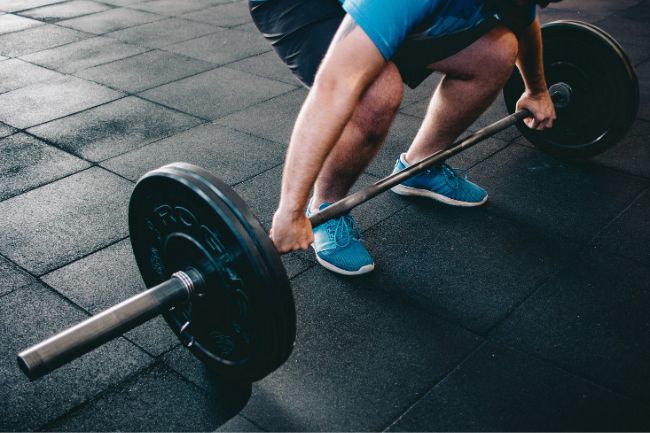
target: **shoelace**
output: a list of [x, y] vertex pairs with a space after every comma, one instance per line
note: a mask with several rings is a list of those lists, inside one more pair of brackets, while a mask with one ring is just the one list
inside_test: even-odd
[[346, 214], [345, 216], [329, 221], [327, 227], [328, 235], [334, 237], [337, 248], [343, 248], [349, 245], [352, 239], [359, 239], [361, 235], [360, 229], [352, 217]]
[[467, 171], [463, 169], [458, 169], [450, 167], [447, 163], [441, 165], [441, 170], [448, 185], [454, 189], [458, 189], [460, 185], [459, 176], [463, 175]]

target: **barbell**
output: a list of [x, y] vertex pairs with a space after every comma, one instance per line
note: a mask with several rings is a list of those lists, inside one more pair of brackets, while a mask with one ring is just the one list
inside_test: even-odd
[[[284, 363], [293, 349], [296, 329], [295, 307], [288, 277], [272, 241], [244, 201], [226, 184], [205, 170], [186, 163], [173, 163], [146, 173], [136, 184], [129, 203], [129, 229], [134, 256], [147, 290], [56, 335], [18, 354], [18, 365], [30, 379], [38, 378], [160, 314], [188, 349], [210, 368], [231, 381], [252, 382], [261, 379]], [[509, 115], [398, 173], [392, 174], [309, 217], [313, 228], [347, 211], [438, 163], [515, 124], [532, 143], [551, 154], [567, 157], [586, 157], [602, 152], [624, 136], [634, 120], [639, 102], [638, 82], [632, 66], [622, 49], [611, 36], [591, 25], [574, 21], [558, 21], [543, 26], [545, 70], [558, 117], [553, 129], [535, 132], [522, 125], [522, 119], [532, 116], [527, 110], [515, 111], [516, 101], [523, 91], [522, 78], [515, 72], [503, 91]]]

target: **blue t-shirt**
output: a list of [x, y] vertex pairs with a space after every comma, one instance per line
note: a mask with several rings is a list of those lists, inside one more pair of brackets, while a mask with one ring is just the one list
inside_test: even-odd
[[520, 29], [533, 22], [536, 13], [535, 4], [527, 6], [516, 6], [512, 0], [352, 0], [340, 0], [344, 9], [366, 33], [372, 40], [386, 60], [390, 59], [407, 38], [421, 39], [426, 38], [434, 38], [469, 29], [478, 25], [490, 17], [494, 17], [513, 29]]

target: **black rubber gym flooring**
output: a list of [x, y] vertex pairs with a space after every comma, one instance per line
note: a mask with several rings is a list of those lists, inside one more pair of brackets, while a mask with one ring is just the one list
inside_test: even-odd
[[[363, 278], [341, 278], [316, 265], [311, 254], [295, 253], [284, 257], [296, 298], [298, 317], [297, 345], [290, 359], [274, 374], [250, 387], [237, 387], [218, 380], [181, 347], [160, 317], [40, 380], [30, 383], [16, 366], [16, 352], [143, 289], [128, 243], [127, 204], [135, 180], [146, 171], [175, 160], [200, 164], [236, 188], [267, 227], [278, 198], [283, 157], [294, 120], [305, 94], [250, 22], [245, 2], [224, 0], [0, 0], [0, 286], [0, 430], [144, 431], [471, 430], [650, 430], [650, 0], [567, 0], [540, 13], [543, 20], [582, 19], [599, 25], [621, 42], [637, 67], [641, 88], [641, 108], [628, 137], [606, 153], [583, 164], [553, 159], [527, 144], [513, 128], [453, 159], [453, 164], [470, 169], [469, 176], [490, 191], [490, 201], [483, 209], [459, 210], [386, 193], [354, 210], [378, 266], [375, 272]], [[396, 157], [413, 138], [438, 77], [434, 76], [413, 92], [409, 89], [386, 146], [358, 183], [364, 186], [389, 173]], [[506, 112], [500, 98], [472, 129], [497, 119]]]

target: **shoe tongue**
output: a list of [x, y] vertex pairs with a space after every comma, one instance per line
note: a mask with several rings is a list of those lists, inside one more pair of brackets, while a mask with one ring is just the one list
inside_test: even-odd
[[324, 202], [319, 206], [318, 210], [321, 211], [326, 208], [330, 206], [332, 204], [328, 202]]

